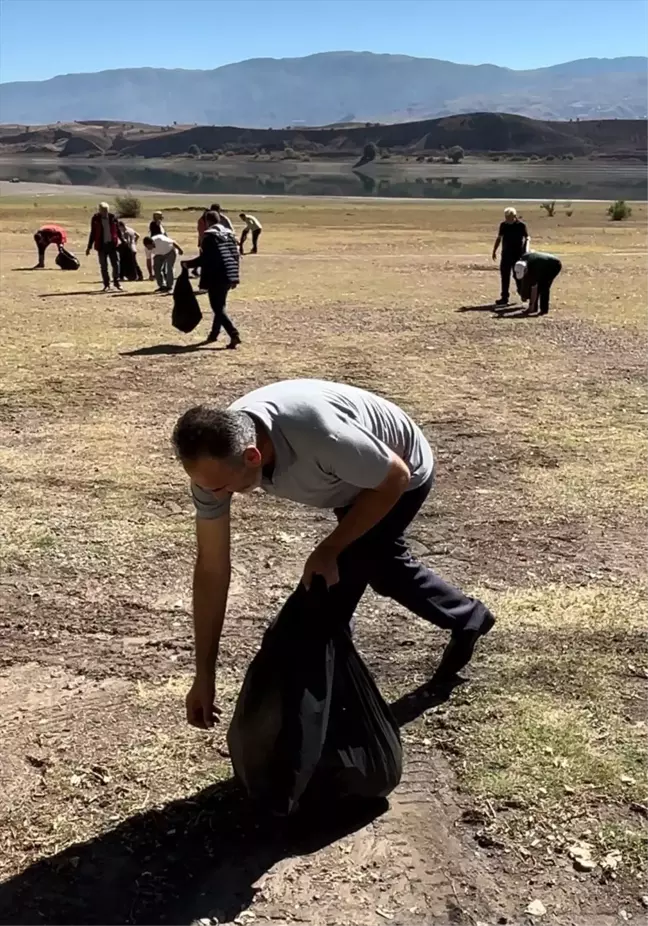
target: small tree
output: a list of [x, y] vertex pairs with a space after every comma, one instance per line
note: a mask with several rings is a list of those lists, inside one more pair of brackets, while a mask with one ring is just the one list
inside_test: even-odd
[[632, 210], [630, 206], [623, 200], [617, 200], [616, 202], [610, 205], [607, 211], [608, 216], [614, 221], [621, 221], [631, 216]]
[[465, 158], [465, 150], [460, 146], [454, 146], [447, 150], [447, 156], [452, 163], [458, 163]]
[[141, 215], [142, 207], [141, 200], [135, 196], [129, 195], [115, 197], [115, 204], [120, 217], [123, 218], [137, 218]]
[[195, 144], [193, 144], [189, 146], [188, 150], [188, 154], [195, 156], [197, 156], [201, 154], [201, 149]]
[[556, 201], [548, 201], [541, 204], [541, 208], [544, 209], [548, 217], [552, 217], [555, 215]]

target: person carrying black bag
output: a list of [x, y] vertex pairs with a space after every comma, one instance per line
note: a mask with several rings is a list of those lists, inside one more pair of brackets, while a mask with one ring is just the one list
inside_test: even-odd
[[457, 674], [470, 660], [478, 640], [490, 631], [496, 620], [484, 604], [450, 585], [412, 555], [404, 535], [431, 492], [434, 479], [434, 455], [421, 429], [402, 409], [380, 396], [347, 384], [305, 379], [273, 383], [241, 397], [226, 409], [203, 404], [189, 409], [177, 421], [173, 435], [174, 449], [189, 478], [196, 512], [198, 553], [194, 571], [194, 614], [196, 677], [186, 700], [188, 722], [197, 726], [211, 726], [218, 712], [215, 703], [215, 674], [231, 576], [230, 509], [232, 495], [260, 488], [270, 494], [318, 509], [332, 509], [339, 523], [314, 549], [304, 564], [302, 583], [309, 590], [315, 576], [321, 576], [328, 587], [327, 611], [348, 626], [367, 587], [395, 601], [423, 619], [450, 632], [450, 639], [432, 679], [435, 688], [450, 689], [458, 682]]
[[201, 267], [200, 290], [206, 290], [214, 316], [212, 328], [206, 342], [213, 343], [218, 339], [222, 326], [230, 338], [228, 349], [234, 349], [241, 344], [241, 339], [238, 331], [226, 312], [226, 302], [229, 291], [237, 287], [240, 281], [239, 265], [240, 261], [235, 235], [228, 229], [219, 223], [219, 216], [216, 212], [210, 211], [205, 214], [205, 230], [202, 240], [201, 252], [198, 257], [182, 262], [182, 266], [189, 269]]

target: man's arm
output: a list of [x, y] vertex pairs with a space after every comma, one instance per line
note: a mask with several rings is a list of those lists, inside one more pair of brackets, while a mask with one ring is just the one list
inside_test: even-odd
[[334, 530], [316, 548], [307, 561], [304, 569], [303, 582], [309, 588], [313, 574], [323, 575], [329, 586], [336, 584], [339, 578], [337, 571], [337, 557], [350, 545], [361, 537], [377, 524], [392, 508], [408, 487], [410, 480], [410, 472], [404, 461], [391, 452], [386, 475], [382, 482], [374, 489], [363, 489], [356, 498], [349, 511]]
[[183, 255], [183, 250], [178, 243], [174, 240], [172, 240], [172, 245], [179, 255]]
[[196, 672], [194, 682], [187, 697], [187, 720], [193, 725], [201, 727], [211, 727], [219, 712], [215, 705], [215, 672], [221, 635], [225, 617], [231, 572], [230, 551], [230, 516], [228, 510], [221, 517], [213, 519], [197, 518], [197, 557], [194, 570], [193, 591], [193, 605]]
[[498, 250], [502, 241], [502, 236], [498, 234], [494, 244], [492, 255], [492, 260], [496, 260]]
[[94, 223], [91, 219], [90, 231], [86, 251], [86, 255], [90, 254], [91, 247], [92, 249], [94, 234], [93, 236], [94, 228]]

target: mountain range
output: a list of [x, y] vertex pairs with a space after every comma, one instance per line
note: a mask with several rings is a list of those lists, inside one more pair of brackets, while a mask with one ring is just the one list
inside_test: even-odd
[[353, 122], [404, 122], [471, 112], [508, 112], [546, 120], [593, 119], [646, 119], [648, 98], [647, 57], [587, 58], [535, 70], [514, 70], [493, 65], [464, 65], [441, 60], [362, 52], [328, 52], [300, 58], [252, 59], [210, 70], [140, 68], [62, 75], [43, 81], [0, 83], [0, 122], [9, 124], [32, 124], [104, 119], [162, 124], [187, 123], [267, 128], [279, 128], [291, 125], [317, 126]]

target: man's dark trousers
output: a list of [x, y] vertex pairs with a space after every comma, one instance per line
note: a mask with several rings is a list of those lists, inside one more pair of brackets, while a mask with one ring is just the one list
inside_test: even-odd
[[227, 297], [230, 287], [229, 283], [225, 282], [217, 286], [213, 286], [208, 289], [208, 298], [214, 315], [211, 333], [211, 337], [217, 338], [220, 332], [222, 326], [230, 338], [238, 335], [238, 331], [225, 311]]
[[[404, 538], [404, 534], [430, 492], [433, 481], [432, 475], [423, 485], [402, 495], [398, 502], [378, 524], [346, 549], [338, 558], [339, 583], [330, 588], [329, 604], [336, 616], [350, 621], [357, 605], [368, 585], [379, 595], [391, 598], [420, 617], [442, 628], [455, 632], [464, 630], [479, 631], [484, 623], [492, 625], [493, 617], [483, 603], [466, 595], [450, 585], [413, 557]], [[349, 507], [335, 510], [338, 520], [342, 520]]]
[[510, 281], [512, 272], [516, 262], [520, 259], [521, 254], [512, 254], [503, 252], [501, 258], [500, 264], [501, 284], [501, 299], [508, 301], [510, 292]]
[[538, 283], [538, 306], [539, 314], [548, 314], [550, 306], [550, 292], [552, 284], [561, 271], [562, 266], [559, 262], [558, 265], [547, 278]]
[[120, 286], [120, 281], [119, 256], [117, 246], [113, 243], [103, 243], [97, 252], [100, 266], [103, 283], [104, 287], [109, 287], [110, 283], [108, 268], [108, 261], [111, 265], [113, 282], [116, 287]]

